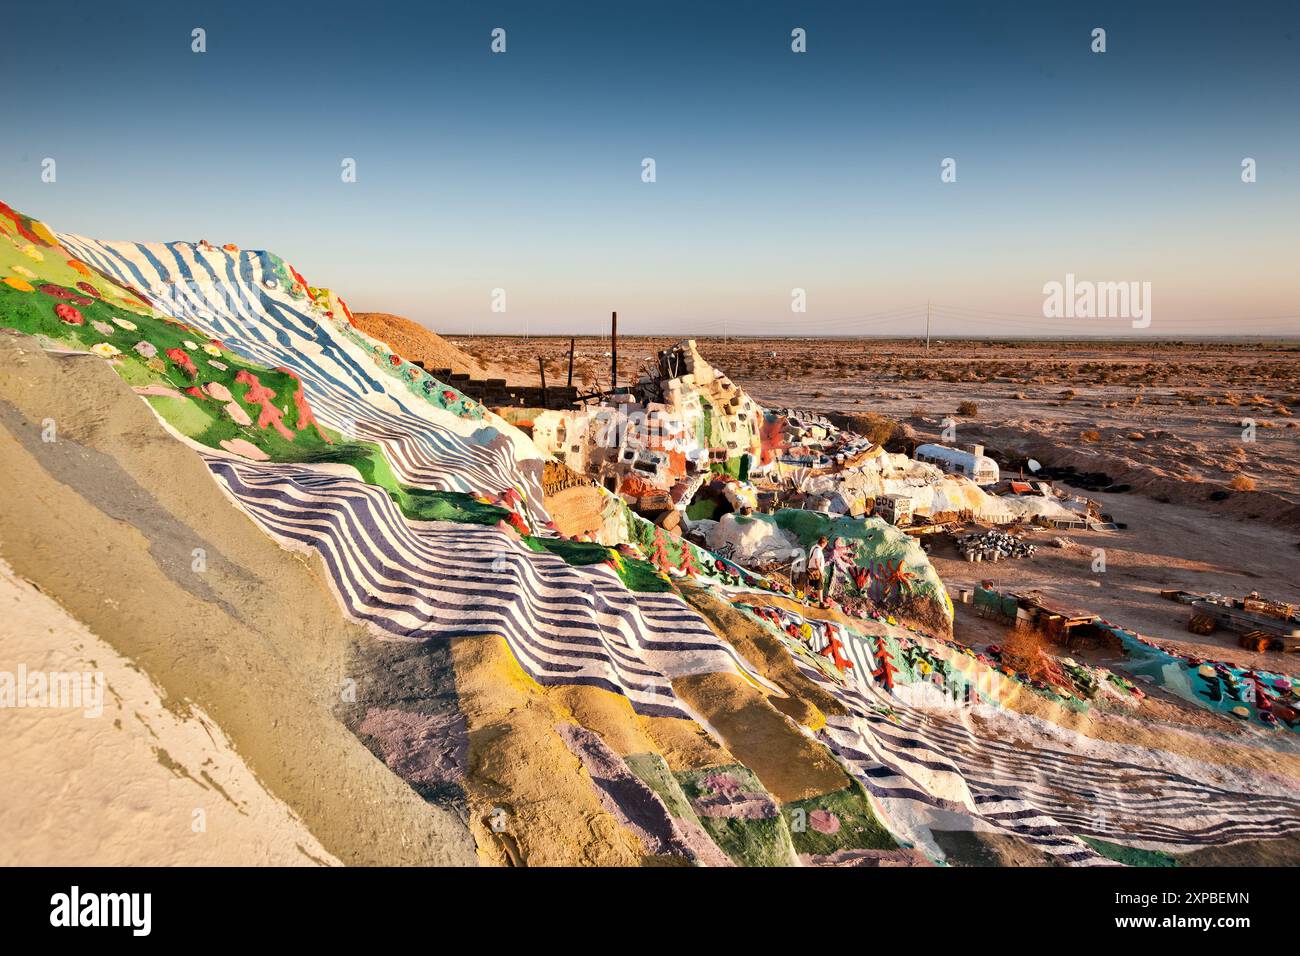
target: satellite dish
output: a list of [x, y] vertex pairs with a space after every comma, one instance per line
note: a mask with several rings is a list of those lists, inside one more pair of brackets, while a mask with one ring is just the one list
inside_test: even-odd
[[1031, 458], [1027, 462], [1027, 466], [1031, 472], [1037, 473], [1042, 466], [1039, 462]]

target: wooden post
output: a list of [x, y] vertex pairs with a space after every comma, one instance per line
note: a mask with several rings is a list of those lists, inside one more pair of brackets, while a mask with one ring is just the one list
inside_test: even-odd
[[611, 393], [615, 390], [617, 386], [617, 313], [616, 311], [612, 313], [611, 328]]
[[537, 358], [539, 367], [542, 395], [542, 401], [543, 407], [549, 408], [547, 392], [545, 363], [543, 357], [539, 355]]
[[571, 341], [568, 368], [568, 377], [567, 384], [571, 389], [573, 385], [573, 379], [574, 359], [576, 339], [571, 337]]

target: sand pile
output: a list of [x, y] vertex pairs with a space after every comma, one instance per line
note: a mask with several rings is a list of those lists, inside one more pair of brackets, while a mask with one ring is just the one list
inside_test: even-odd
[[[0, 775], [0, 865], [130, 866], [329, 865], [338, 862], [285, 804], [267, 792], [215, 723], [198, 708], [174, 709], [144, 673], [21, 577], [0, 558], [0, 671], [13, 674], [22, 664], [48, 675], [74, 675], [84, 690], [79, 707], [0, 709], [0, 745], [5, 772]], [[76, 821], [75, 827], [52, 822], [54, 817]]]
[[488, 377], [488, 369], [480, 360], [453, 345], [436, 333], [414, 321], [400, 316], [378, 312], [354, 312], [353, 316], [354, 324], [367, 334], [388, 344], [401, 356], [411, 362], [425, 365], [431, 369], [449, 368], [454, 372], [467, 374], [475, 378]]

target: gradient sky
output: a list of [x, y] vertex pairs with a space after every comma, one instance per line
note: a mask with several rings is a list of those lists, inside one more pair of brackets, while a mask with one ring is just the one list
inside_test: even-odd
[[[1151, 281], [1154, 319], [1146, 334], [1296, 333], [1300, 324], [1300, 11], [1298, 3], [726, 3], [287, 3], [139, 2], [115, 5], [67, 0], [17, 6], [6, 12], [0, 72], [7, 95], [0, 144], [0, 198], [61, 230], [104, 238], [230, 242], [280, 253], [316, 284], [332, 286], [356, 309], [403, 313], [441, 331], [595, 332], [616, 308], [625, 332], [921, 334], [927, 299], [937, 303], [934, 334], [1132, 334], [1126, 320], [1043, 320], [1043, 283], [1065, 278]], [[507, 29], [508, 53], [489, 53], [490, 30]], [[807, 289], [807, 314], [790, 313], [791, 288]], [[1107, 28], [1108, 53], [1090, 52], [1090, 30]], [[939, 162], [957, 158], [957, 183], [940, 183]], [[807, 29], [808, 53], [790, 52], [790, 30]], [[209, 52], [192, 54], [190, 30], [205, 27]], [[490, 312], [491, 289], [506, 288], [508, 313]], [[340, 182], [342, 158], [357, 159], [358, 182]], [[1259, 182], [1242, 184], [1240, 162], [1255, 157]], [[58, 183], [41, 183], [40, 162], [56, 158]], [[658, 182], [641, 182], [641, 158], [656, 159]]]

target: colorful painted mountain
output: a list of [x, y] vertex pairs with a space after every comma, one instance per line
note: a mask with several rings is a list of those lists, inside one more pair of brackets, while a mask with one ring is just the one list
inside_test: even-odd
[[[1135, 717], [1137, 691], [1081, 664], [1070, 689], [1050, 688], [885, 613], [851, 618], [774, 592], [765, 580], [618, 509], [616, 541], [575, 541], [557, 534], [540, 479], [547, 461], [524, 433], [355, 327], [345, 302], [271, 254], [200, 243], [116, 243], [63, 234], [0, 204], [0, 326], [32, 337], [47, 352], [103, 362], [196, 457], [230, 507], [228, 516], [202, 512], [209, 526], [252, 521], [268, 565], [306, 555], [328, 585], [330, 612], [369, 635], [340, 651], [352, 689], [334, 707], [335, 716], [431, 807], [451, 810], [489, 863], [771, 865], [1188, 862], [1226, 847], [1290, 845], [1300, 828], [1296, 757], [1262, 736], [1209, 747], [1218, 730], [1173, 729]], [[849, 543], [862, 594], [927, 585], [926, 599], [941, 610], [948, 597], [923, 556], [875, 525], [857, 524]], [[801, 540], [825, 530], [826, 517], [775, 518]], [[237, 610], [252, 586], [235, 574], [231, 591], [209, 595]], [[75, 578], [39, 582], [74, 607]], [[289, 586], [263, 573], [258, 595]], [[214, 680], [196, 682], [195, 696], [221, 692]], [[110, 615], [99, 626], [110, 643], [120, 622]]]

